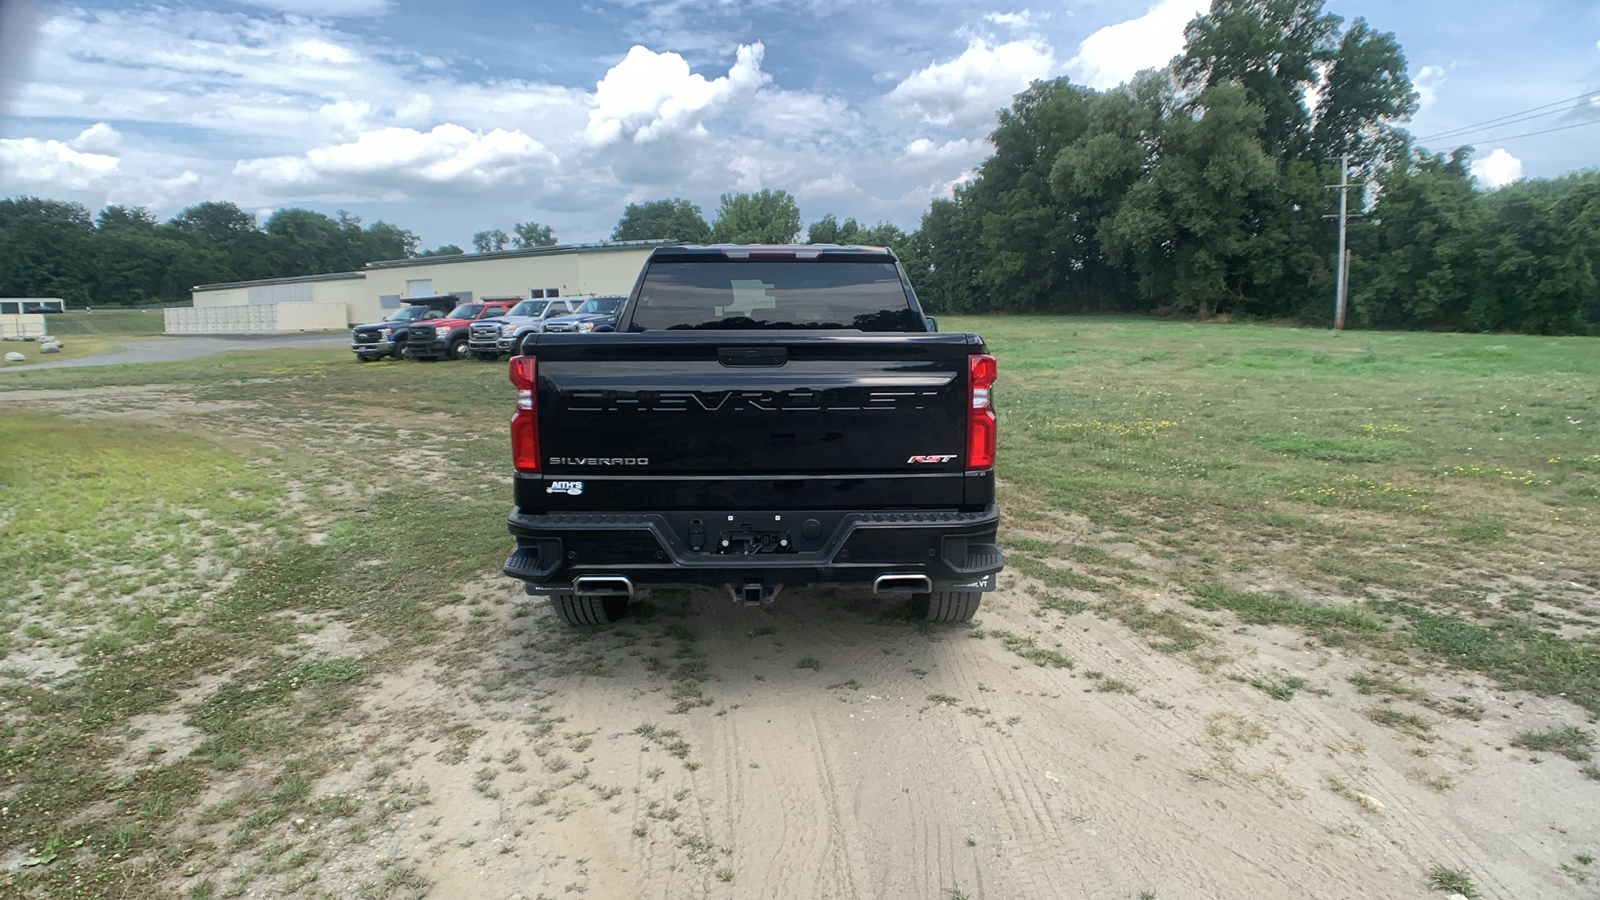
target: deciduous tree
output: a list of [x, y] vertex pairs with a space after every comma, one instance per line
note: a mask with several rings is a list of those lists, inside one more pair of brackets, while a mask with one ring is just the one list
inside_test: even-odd
[[537, 247], [552, 246], [558, 242], [552, 227], [531, 221], [514, 224], [515, 233], [512, 242], [513, 246], [524, 249]]
[[717, 218], [712, 224], [713, 239], [720, 243], [781, 244], [795, 241], [801, 230], [800, 212], [794, 198], [786, 191], [765, 189], [755, 193], [731, 193], [721, 195]]
[[611, 235], [612, 241], [628, 241], [662, 239], [694, 244], [706, 243], [711, 237], [711, 229], [699, 207], [683, 199], [676, 198], [628, 204]]
[[494, 252], [504, 250], [510, 242], [510, 238], [503, 230], [497, 229], [476, 232], [471, 239], [476, 252], [481, 253]]

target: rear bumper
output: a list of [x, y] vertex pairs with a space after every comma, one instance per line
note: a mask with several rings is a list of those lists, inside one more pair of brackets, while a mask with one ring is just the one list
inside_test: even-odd
[[999, 509], [992, 505], [978, 513], [949, 510], [889, 511], [809, 510], [754, 511], [700, 511], [664, 513], [557, 513], [530, 515], [514, 509], [507, 524], [518, 545], [504, 567], [505, 575], [525, 581], [530, 593], [567, 589], [580, 576], [620, 575], [639, 585], [724, 585], [760, 581], [770, 584], [871, 584], [883, 575], [926, 575], [935, 590], [993, 590], [1004, 560], [995, 543]]

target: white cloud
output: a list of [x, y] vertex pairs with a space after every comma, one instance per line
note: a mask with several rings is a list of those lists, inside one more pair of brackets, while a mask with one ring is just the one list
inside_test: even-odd
[[910, 75], [890, 92], [889, 100], [918, 115], [927, 122], [964, 128], [978, 128], [992, 124], [995, 112], [1010, 105], [1013, 96], [1035, 80], [1048, 77], [1056, 66], [1053, 51], [1048, 45], [1033, 41], [1014, 41], [994, 46], [981, 39], [974, 39], [960, 56], [947, 62], [933, 64]]
[[1031, 26], [1033, 13], [1027, 9], [1019, 12], [1004, 13], [994, 12], [985, 15], [983, 19], [996, 25], [1020, 29], [1025, 29]]
[[976, 180], [978, 173], [976, 169], [970, 169], [959, 173], [956, 177], [948, 179], [937, 179], [931, 182], [917, 186], [898, 199], [901, 203], [908, 203], [920, 207], [926, 207], [933, 199], [949, 199], [953, 197], [955, 189]]
[[[583, 90], [504, 78], [484, 83], [457, 80], [454, 66], [430, 66], [432, 61], [404, 50], [384, 51], [381, 45], [323, 23], [292, 16], [277, 20], [214, 12], [160, 8], [120, 11], [71, 8], [48, 20], [40, 33], [30, 80], [17, 94], [9, 113], [22, 117], [100, 120], [203, 128], [220, 138], [236, 140], [256, 153], [294, 152], [303, 146], [348, 139], [357, 133], [388, 125], [428, 128], [449, 121], [474, 129], [581, 129], [589, 102]], [[364, 105], [358, 120], [351, 115]]]
[[254, 182], [263, 193], [331, 193], [369, 199], [397, 198], [436, 187], [465, 188], [507, 187], [524, 184], [530, 176], [551, 171], [559, 160], [540, 143], [522, 132], [495, 129], [484, 135], [454, 124], [443, 124], [425, 133], [409, 128], [390, 127], [361, 134], [355, 141], [313, 149], [301, 156], [283, 156], [238, 161], [233, 170], [235, 176]]
[[359, 17], [379, 15], [387, 11], [389, 7], [389, 0], [241, 0], [251, 5], [282, 12], [317, 17]]
[[736, 175], [736, 186], [738, 190], [746, 192], [754, 192], [762, 189], [762, 181], [764, 166], [761, 160], [753, 156], [741, 155], [730, 160], [727, 165], [727, 170]]
[[105, 151], [114, 149], [119, 137], [116, 131], [103, 123], [96, 123], [68, 142], [30, 138], [0, 139], [0, 177], [9, 182], [73, 190], [83, 190], [103, 185], [108, 177], [116, 173], [120, 164], [120, 158]]
[[1081, 43], [1077, 54], [1065, 65], [1074, 80], [1100, 91], [1123, 84], [1142, 70], [1162, 67], [1183, 50], [1185, 26], [1196, 16], [1207, 11], [1210, 5], [1206, 0], [1162, 0], [1142, 16], [1099, 29]]
[[1496, 189], [1521, 179], [1523, 174], [1523, 164], [1520, 160], [1503, 149], [1497, 148], [1488, 157], [1472, 162], [1470, 169], [1475, 177], [1492, 189]]
[[838, 172], [810, 181], [800, 186], [795, 192], [797, 198], [803, 200], [827, 198], [839, 199], [861, 197], [864, 193], [851, 177], [841, 172]]
[[322, 39], [308, 39], [295, 44], [294, 49], [303, 56], [312, 60], [337, 64], [346, 64], [358, 62], [360, 57], [349, 48]]
[[1445, 82], [1445, 69], [1436, 65], [1426, 65], [1421, 68], [1412, 80], [1419, 99], [1419, 111], [1425, 110], [1434, 104], [1437, 99], [1438, 88]]
[[84, 130], [68, 144], [72, 149], [83, 152], [97, 154], [111, 154], [121, 142], [121, 134], [106, 123], [99, 122]]
[[711, 80], [690, 72], [687, 62], [678, 53], [656, 53], [637, 45], [598, 83], [586, 131], [587, 139], [596, 146], [630, 139], [636, 143], [650, 143], [672, 134], [684, 132], [704, 133], [704, 122], [731, 102], [752, 96], [770, 77], [760, 70], [764, 50], [763, 44], [741, 45], [728, 75]]
[[106, 202], [130, 206], [161, 207], [179, 197], [193, 197], [202, 180], [199, 174], [189, 169], [185, 169], [170, 177], [149, 177], [133, 172], [127, 172], [106, 190]]
[[962, 138], [938, 144], [928, 138], [919, 138], [904, 146], [899, 162], [915, 162], [959, 160], [971, 162], [992, 151], [992, 146], [986, 141]]
[[795, 140], [813, 140], [820, 136], [839, 137], [842, 133], [857, 130], [860, 125], [859, 117], [843, 99], [808, 92], [783, 90], [768, 84], [756, 93], [753, 107], [760, 110], [760, 115], [746, 120], [745, 125], [762, 131], [778, 139]]

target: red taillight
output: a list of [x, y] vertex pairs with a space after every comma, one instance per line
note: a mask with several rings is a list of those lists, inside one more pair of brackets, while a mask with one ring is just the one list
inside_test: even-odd
[[992, 387], [997, 377], [997, 364], [994, 357], [987, 355], [974, 355], [969, 357], [969, 384], [970, 398], [968, 414], [966, 470], [990, 469], [994, 464], [997, 430], [997, 421], [992, 405]]
[[517, 390], [517, 407], [511, 422], [511, 439], [514, 465], [519, 473], [538, 473], [540, 469], [537, 411], [535, 401], [535, 390], [537, 374], [536, 358], [532, 356], [517, 356], [510, 360], [509, 373], [510, 381]]

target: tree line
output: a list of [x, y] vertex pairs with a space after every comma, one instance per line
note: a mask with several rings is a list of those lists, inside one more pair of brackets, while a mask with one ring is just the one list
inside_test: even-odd
[[1585, 333], [1600, 325], [1600, 171], [1517, 183], [1489, 192], [1477, 189], [1468, 166], [1471, 147], [1439, 155], [1417, 147], [1401, 126], [1417, 104], [1395, 36], [1324, 13], [1321, 0], [1214, 0], [1209, 12], [1187, 25], [1185, 52], [1170, 65], [1103, 94], [1060, 80], [1035, 83], [999, 115], [992, 154], [950, 200], [934, 200], [904, 253], [920, 298], [934, 310], [1045, 312], [1160, 310], [1329, 323], [1333, 313], [1338, 197], [1334, 191], [1344, 159], [1371, 192], [1352, 194], [1353, 210], [1365, 215], [1350, 226], [1350, 324], [1362, 327]]
[[[782, 190], [724, 194], [712, 220], [680, 197], [627, 205], [610, 238], [614, 240], [667, 239], [695, 243], [853, 243], [891, 246], [902, 259], [923, 304], [932, 312], [1157, 312], [1330, 322], [1336, 269], [1336, 185], [1344, 164], [1365, 188], [1352, 192], [1349, 324], [1358, 327], [1600, 333], [1600, 170], [1482, 190], [1470, 174], [1470, 146], [1439, 154], [1418, 146], [1402, 125], [1418, 107], [1398, 40], [1358, 18], [1348, 24], [1324, 10], [1324, 0], [1214, 0], [1208, 12], [1188, 23], [1182, 56], [1111, 91], [1097, 91], [1059, 79], [1033, 83], [998, 114], [992, 153], [950, 198], [933, 200], [914, 231], [826, 215], [804, 227], [795, 197]], [[182, 301], [193, 284], [352, 270], [372, 260], [464, 252], [454, 245], [419, 251], [416, 235], [387, 223], [287, 208], [261, 224], [231, 203], [202, 203], [161, 224], [140, 208], [108, 207], [93, 219], [80, 205], [25, 197], [0, 201], [0, 296], [61, 296], [73, 302], [137, 303]], [[551, 227], [530, 221], [473, 235], [476, 252], [556, 244]]]
[[145, 208], [111, 205], [94, 216], [81, 204], [25, 196], [0, 200], [0, 297], [59, 297], [74, 305], [135, 306], [187, 302], [193, 285], [359, 270], [367, 261], [416, 255], [418, 240], [411, 232], [382, 221], [364, 227], [360, 219], [342, 212], [335, 218], [304, 209], [281, 209], [263, 223], [231, 202], [208, 202], [186, 208], [168, 221], [160, 222]]

